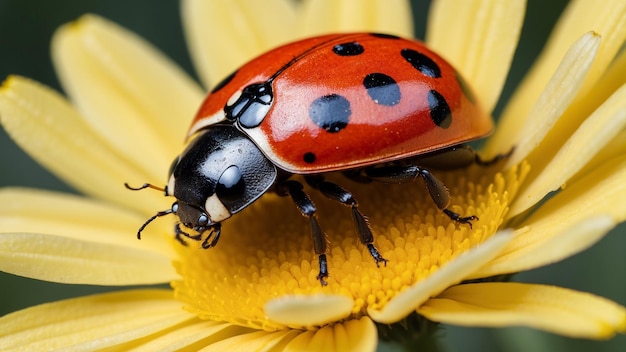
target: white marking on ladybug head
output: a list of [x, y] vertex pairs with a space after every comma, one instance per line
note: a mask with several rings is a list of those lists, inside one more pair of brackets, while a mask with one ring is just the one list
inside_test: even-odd
[[205, 209], [212, 223], [217, 223], [222, 221], [230, 217], [231, 215], [227, 208], [224, 205], [216, 194], [214, 194], [207, 198], [205, 205]]
[[174, 195], [175, 185], [175, 178], [173, 174], [171, 174], [166, 187], [168, 197]]

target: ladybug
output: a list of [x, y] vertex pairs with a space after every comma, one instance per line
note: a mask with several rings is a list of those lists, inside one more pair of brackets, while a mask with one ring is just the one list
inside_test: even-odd
[[448, 209], [450, 196], [444, 184], [426, 169], [425, 165], [465, 166], [473, 162], [485, 163], [464, 143], [487, 135], [492, 129], [491, 117], [481, 109], [469, 87], [451, 65], [420, 42], [386, 34], [366, 33], [349, 33], [319, 36], [294, 42], [272, 50], [250, 61], [224, 79], [207, 95], [191, 125], [188, 137], [193, 139], [172, 164], [167, 185], [163, 189], [149, 184], [134, 189], [155, 188], [176, 199], [171, 208], [157, 213], [140, 227], [138, 234], [155, 218], [169, 214], [176, 214], [180, 220], [175, 226], [175, 238], [185, 245], [187, 239], [200, 241], [203, 248], [215, 247], [220, 237], [222, 222], [244, 209], [268, 192], [291, 197], [297, 208], [310, 222], [314, 248], [319, 261], [318, 281], [324, 286], [328, 277], [326, 236], [317, 219], [316, 207], [295, 175], [325, 196], [350, 208], [359, 240], [366, 246], [377, 265], [387, 262], [374, 245], [374, 238], [367, 219], [360, 211], [353, 195], [342, 187], [323, 178], [329, 172], [340, 172], [352, 180], [403, 183], [422, 178], [435, 205], [455, 222], [471, 225], [476, 216], [463, 216]]

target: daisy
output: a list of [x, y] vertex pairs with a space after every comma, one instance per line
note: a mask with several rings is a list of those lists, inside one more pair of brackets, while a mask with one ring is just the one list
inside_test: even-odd
[[[504, 109], [496, 132], [480, 151], [486, 158], [516, 148], [509, 160], [489, 168], [476, 167], [441, 174], [442, 181], [450, 188], [455, 211], [479, 216], [472, 229], [452, 223], [432, 205], [421, 187], [350, 184], [365, 213], [369, 214], [379, 250], [390, 262], [378, 269], [353, 237], [350, 218], [319, 198], [320, 213], [330, 238], [328, 286], [322, 287], [317, 279], [317, 261], [310, 248], [306, 225], [288, 201], [268, 194], [225, 224], [224, 238], [214, 250], [181, 245], [172, 238], [172, 219], [160, 218], [144, 230], [141, 242], [134, 237], [138, 224], [172, 202], [157, 191], [130, 193], [120, 185], [163, 182], [170, 163], [181, 150], [186, 126], [178, 117], [192, 117], [206, 91], [150, 45], [128, 31], [100, 17], [88, 15], [59, 29], [52, 42], [53, 62], [68, 98], [24, 77], [10, 76], [0, 88], [0, 114], [4, 128], [26, 152], [86, 196], [75, 196], [38, 190], [7, 188], [0, 191], [0, 269], [9, 273], [53, 282], [119, 286], [170, 283], [172, 289], [128, 289], [34, 306], [0, 318], [0, 350], [22, 349], [213, 350], [375, 350], [379, 339], [394, 336], [399, 326], [419, 327], [430, 333], [438, 323], [496, 327], [522, 325], [574, 337], [606, 339], [626, 330], [626, 308], [601, 297], [553, 286], [505, 281], [506, 276], [562, 260], [591, 246], [626, 217], [626, 143], [626, 55], [618, 52], [626, 37], [626, 4], [622, 1], [575, 0], [567, 7], [544, 51]], [[317, 33], [364, 30], [411, 36], [412, 26], [407, 1], [355, 3], [348, 1], [265, 1], [263, 7], [250, 7], [243, 1], [187, 1], [182, 2], [182, 13], [191, 53], [204, 87], [209, 88], [243, 62], [279, 44]], [[521, 30], [525, 1], [438, 1], [431, 5], [426, 42], [454, 64], [472, 86], [489, 112], [498, 100]]]

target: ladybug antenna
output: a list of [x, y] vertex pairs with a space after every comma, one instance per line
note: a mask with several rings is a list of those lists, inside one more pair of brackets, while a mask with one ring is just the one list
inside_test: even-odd
[[125, 187], [130, 190], [136, 191], [141, 190], [148, 188], [149, 188], [163, 192], [166, 192], [166, 188], [159, 187], [148, 183], [144, 183], [142, 186], [138, 187], [133, 187], [128, 184], [129, 183], [124, 183]]
[[[141, 240], [141, 234], [144, 229], [153, 221], [157, 218], [163, 216], [173, 213], [175, 213], [178, 206], [175, 202], [170, 209], [158, 212], [143, 223], [138, 230], [137, 234], [137, 238]], [[147, 183], [145, 183], [139, 187], [131, 187], [128, 183], [124, 183], [125, 187], [130, 190], [137, 191], [149, 188], [163, 192], [164, 192], [165, 196], [168, 196], [167, 190], [167, 186], [163, 188]]]
[[[141, 234], [144, 229], [153, 221], [157, 218], [163, 216], [170, 214], [175, 212], [176, 203], [174, 203], [173, 207], [167, 210], [158, 212], [147, 220], [145, 222], [138, 230], [137, 234], [137, 238], [141, 240]], [[142, 187], [135, 190], [139, 190], [145, 188], [147, 187]]]

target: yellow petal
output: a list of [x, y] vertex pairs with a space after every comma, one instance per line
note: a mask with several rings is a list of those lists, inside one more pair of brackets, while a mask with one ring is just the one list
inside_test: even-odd
[[588, 92], [574, 100], [565, 113], [570, 114], [575, 113], [576, 116], [582, 116], [585, 118], [593, 113], [593, 111], [605, 101], [626, 82], [626, 49], [617, 56], [593, 87]]
[[[509, 143], [508, 148], [515, 146], [515, 152], [507, 162], [507, 166], [515, 165], [528, 156], [540, 143], [557, 121], [576, 95], [592, 64], [596, 55], [601, 39], [597, 33], [589, 32], [584, 35], [571, 46], [554, 74], [548, 83], [535, 105], [522, 129], [514, 136], [508, 136]], [[495, 155], [501, 150], [501, 146], [496, 146], [492, 151], [486, 150], [487, 155]], [[489, 139], [490, 146], [497, 142], [497, 136]]]
[[389, 324], [400, 320], [409, 314], [426, 301], [449, 287], [460, 282], [497, 255], [512, 238], [512, 231], [503, 231], [494, 235], [478, 246], [460, 255], [454, 260], [444, 266], [427, 278], [410, 287], [397, 295], [386, 304], [382, 309], [377, 310], [368, 307], [368, 313], [376, 322]]
[[131, 248], [107, 244], [82, 241], [53, 235], [22, 233], [5, 233], [0, 235], [0, 270], [13, 274], [46, 281], [76, 284], [111, 285], [129, 285], [154, 284], [168, 282], [178, 278], [168, 258], [154, 253]]
[[[609, 216], [599, 215], [570, 223], [563, 222], [566, 226], [556, 226], [544, 222], [528, 224], [515, 232], [515, 237], [503, 250], [499, 255], [482, 268], [474, 272], [469, 278], [483, 278], [503, 274], [515, 273], [536, 268], [560, 261], [590, 247], [602, 238], [612, 229], [616, 226], [616, 222]], [[569, 215], [569, 218], [577, 219], [579, 215]]]
[[172, 160], [182, 149], [186, 131], [203, 97], [203, 91], [179, 68], [146, 42], [132, 33], [99, 17], [88, 15], [60, 28], [53, 38], [52, 47], [53, 61], [63, 87], [89, 124], [109, 142], [116, 152], [142, 168], [152, 181], [162, 180]]
[[576, 173], [585, 169], [585, 165], [622, 130], [626, 127], [626, 84], [616, 92], [589, 117], [567, 141], [550, 162], [530, 184], [521, 190], [516, 202], [512, 204], [509, 215], [514, 216], [528, 209], [534, 205], [550, 192], [556, 190], [563, 185]]
[[418, 313], [433, 321], [456, 325], [497, 327], [508, 326], [527, 326], [577, 338], [587, 338], [606, 339], [626, 330], [626, 309], [618, 304], [601, 297], [557, 287], [515, 283], [481, 283], [455, 286], [450, 288], [437, 297], [430, 300], [418, 309]]
[[290, 342], [285, 347], [283, 351], [287, 352], [304, 351], [361, 351], [365, 352], [370, 351], [375, 351], [377, 345], [378, 337], [375, 324], [368, 317], [364, 317], [358, 320], [349, 320], [342, 323], [324, 327], [316, 331], [308, 331], [299, 335]]
[[[574, 183], [551, 198], [519, 226], [514, 239], [493, 261], [474, 273], [472, 277], [485, 277], [497, 274], [514, 272], [549, 263], [568, 256], [591, 245], [618, 223], [626, 220], [626, 203], [623, 199], [626, 195], [626, 156], [622, 155], [601, 165], [596, 169], [579, 178]], [[567, 219], [579, 219], [573, 221]]]
[[507, 76], [522, 27], [526, 4], [524, 0], [505, 1], [493, 0], [474, 0], [470, 1], [441, 0], [433, 2], [431, 6], [427, 31], [426, 43], [439, 52], [459, 70], [481, 98], [481, 103], [487, 112], [491, 112], [495, 106]]
[[593, 159], [586, 164], [584, 168], [571, 178], [568, 182], [572, 184], [578, 182], [579, 179], [613, 159], [617, 160], [621, 156], [626, 155], [626, 138], [626, 129], [619, 133], [601, 150], [595, 155]]
[[605, 163], [596, 169], [583, 176], [574, 183], [566, 187], [540, 207], [521, 225], [530, 224], [546, 226], [550, 225], [559, 227], [545, 227], [546, 231], [552, 231], [569, 226], [563, 219], [575, 218], [579, 219], [604, 214], [611, 216], [617, 222], [622, 222], [626, 217], [626, 203], [623, 199], [626, 195], [626, 156], [622, 155]]
[[125, 342], [145, 337], [176, 325], [193, 318], [190, 314], [182, 310], [179, 302], [173, 300], [171, 290], [136, 290], [110, 293], [65, 300], [32, 307], [3, 316], [0, 320], [0, 350], [5, 351], [13, 350], [30, 351], [55, 350], [99, 350]]
[[142, 241], [138, 241], [136, 237], [137, 228], [146, 220], [141, 216], [134, 214], [124, 209], [83, 197], [60, 193], [38, 190], [14, 188], [0, 189], [0, 233], [32, 233], [45, 234], [69, 238], [81, 241], [114, 245], [152, 252], [163, 257], [163, 261], [167, 262], [176, 255], [171, 245], [171, 236], [166, 237], [162, 235], [171, 231], [171, 223], [168, 222], [166, 227], [160, 226], [156, 223], [147, 228], [143, 234]]
[[58, 176], [78, 189], [88, 194], [136, 209], [153, 212], [155, 204], [167, 205], [159, 192], [141, 192], [141, 194], [132, 194], [122, 186], [125, 181], [145, 182], [149, 176], [123, 156], [112, 150], [101, 136], [90, 127], [67, 101], [57, 93], [33, 81], [17, 76], [10, 76], [0, 89], [0, 117], [3, 126], [12, 138], [37, 161]]
[[265, 0], [261, 3], [253, 3], [247, 0], [184, 0], [181, 5], [181, 10], [187, 43], [190, 49], [191, 56], [202, 82], [207, 88], [212, 86], [245, 62], [275, 46], [293, 40], [296, 20], [296, 10], [292, 1], [282, 0]]
[[592, 68], [581, 90], [580, 95], [585, 96], [613, 60], [616, 54], [622, 47], [626, 38], [626, 2], [619, 0], [609, 0], [599, 3], [593, 0], [574, 0], [566, 9], [554, 30], [545, 49], [545, 53], [540, 60], [545, 60], [545, 63], [539, 63], [535, 65], [552, 65], [556, 67], [555, 63], [548, 63], [549, 60], [555, 58], [550, 56], [561, 50], [572, 41], [583, 33], [592, 30], [600, 34], [604, 39]]
[[310, 326], [322, 325], [338, 321], [347, 317], [351, 314], [354, 302], [351, 297], [330, 294], [322, 295], [290, 295], [271, 300], [265, 304], [264, 309], [265, 313], [269, 319], [275, 322], [289, 326], [299, 326], [303, 327]]
[[[548, 81], [555, 71], [571, 43], [588, 31], [593, 31], [599, 34], [603, 39], [594, 62], [575, 100], [582, 99], [589, 93], [611, 62], [626, 38], [626, 3], [622, 0], [608, 0], [599, 2], [594, 0], [577, 0], [571, 1], [557, 24], [542, 53], [514, 94], [502, 115], [498, 133], [498, 141], [491, 146], [489, 150], [508, 150], [510, 145], [509, 138], [522, 128], [531, 110]], [[566, 113], [575, 115], [564, 120], [568, 123], [555, 130], [554, 140], [564, 141], [586, 116], [586, 111], [576, 111], [568, 109]]]
[[[597, 107], [607, 100], [613, 94], [626, 82], [626, 50], [624, 50], [616, 59], [594, 87], [584, 98], [573, 103], [567, 110], [578, 111], [586, 116], [591, 115]], [[613, 158], [626, 154], [626, 128], [620, 132], [605, 146], [575, 175], [567, 182], [576, 182], [576, 179], [584, 175], [589, 171], [594, 170], [602, 164]]]
[[242, 352], [255, 351], [283, 351], [284, 346], [295, 337], [302, 333], [300, 330], [287, 330], [274, 332], [258, 331], [244, 333], [234, 336], [221, 339], [200, 350], [200, 351], [205, 352], [240, 351]]
[[359, 31], [388, 33], [406, 37], [413, 37], [413, 27], [411, 7], [409, 1], [403, 0], [390, 0], [386, 1], [372, 0], [304, 0], [301, 9], [301, 15], [298, 24], [298, 32], [300, 36], [311, 36], [326, 33]]
[[[248, 329], [221, 322], [199, 320], [195, 319], [176, 326], [157, 335], [153, 335], [143, 339], [131, 341], [127, 343], [114, 346], [115, 350], [122, 351], [142, 352], [165, 351], [179, 351], [187, 349], [196, 350], [198, 346], [203, 346], [218, 343], [224, 340], [228, 340], [230, 336], [242, 336], [242, 334], [250, 334]], [[231, 349], [225, 349], [221, 351], [231, 351]], [[267, 335], [267, 332], [261, 332]]]

